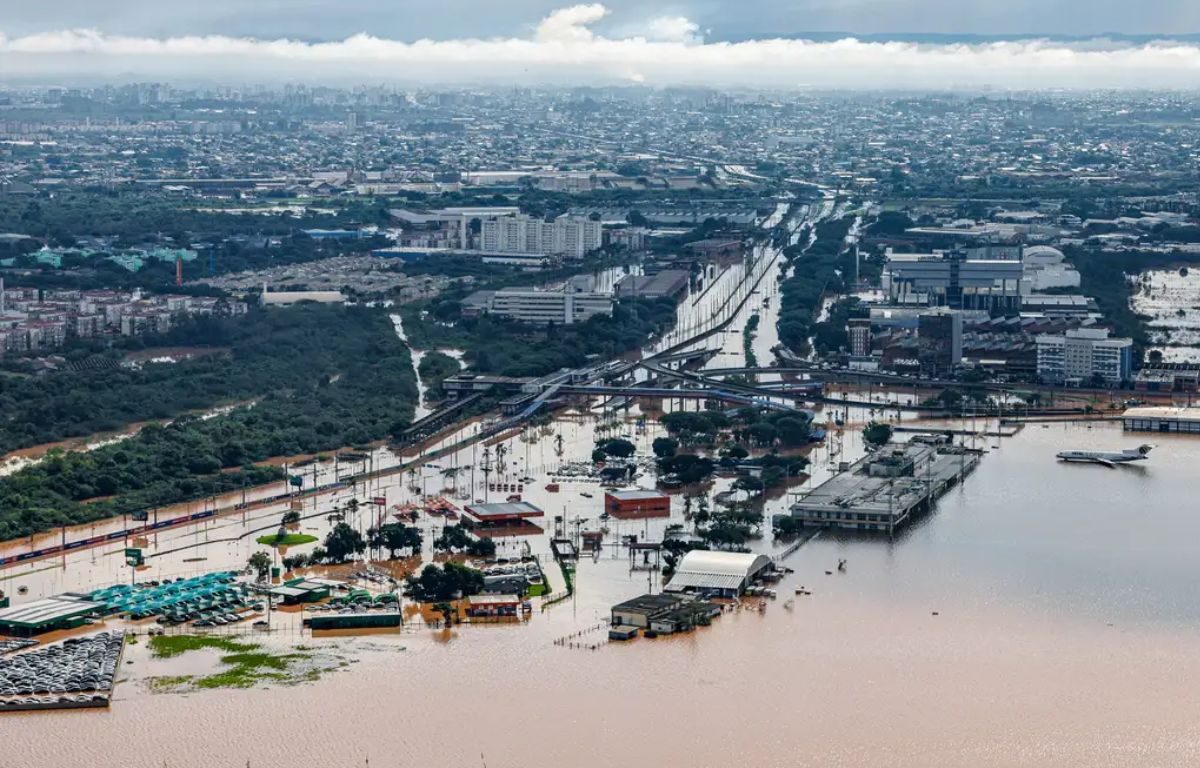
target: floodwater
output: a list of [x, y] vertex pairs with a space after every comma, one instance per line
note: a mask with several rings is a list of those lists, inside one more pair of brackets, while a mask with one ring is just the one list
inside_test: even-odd
[[[686, 636], [608, 645], [595, 627], [614, 603], [641, 593], [654, 580], [613, 550], [579, 564], [577, 596], [520, 624], [473, 626], [346, 639], [304, 639], [305, 644], [353, 655], [357, 663], [304, 686], [156, 695], [135, 680], [119, 684], [111, 711], [18, 715], [4, 755], [20, 764], [75, 767], [82, 761], [138, 767], [277, 765], [282, 754], [305, 755], [306, 765], [464, 766], [536, 766], [626, 764], [634, 744], [640, 761], [696, 765], [1053, 766], [1193, 765], [1200, 756], [1200, 703], [1192, 684], [1200, 670], [1194, 639], [1200, 624], [1200, 596], [1194, 589], [1200, 522], [1190, 503], [1200, 440], [1163, 435], [1150, 463], [1117, 469], [1057, 463], [1053, 454], [1064, 447], [1112, 449], [1134, 442], [1114, 424], [1079, 426], [1029, 427], [991, 452], [964, 485], [945, 496], [933, 514], [895, 541], [823, 534], [785, 561], [794, 569], [766, 610], [726, 613], [711, 627]], [[549, 512], [591, 517], [602, 502], [578, 496], [579, 483], [565, 484], [561, 494], [529, 494]], [[656, 534], [667, 521], [624, 523]], [[531, 447], [531, 460], [543, 460], [548, 439]], [[839, 557], [847, 559], [847, 573], [827, 576]], [[798, 584], [813, 590], [812, 597], [791, 597]], [[577, 649], [553, 641], [577, 633]], [[547, 542], [539, 536], [530, 545], [544, 556]], [[770, 552], [780, 548], [764, 539], [755, 546]]]
[[1149, 325], [1152, 340], [1167, 362], [1200, 362], [1200, 270], [1186, 270], [1155, 270], [1141, 273], [1133, 290], [1132, 301], [1134, 310], [1151, 318]]
[[[1113, 450], [1143, 442], [1115, 423], [1029, 425], [1013, 438], [979, 440], [988, 453], [971, 476], [896, 540], [825, 533], [784, 561], [796, 571], [778, 586], [779, 600], [722, 615], [712, 626], [684, 636], [608, 644], [599, 626], [613, 604], [662, 586], [655, 572], [632, 570], [624, 551], [612, 546], [577, 566], [575, 598], [535, 613], [527, 622], [420, 629], [350, 638], [298, 636], [294, 627], [267, 640], [334, 652], [354, 662], [302, 686], [173, 694], [153, 693], [144, 681], [146, 674], [176, 674], [175, 667], [131, 653], [110, 710], [0, 716], [0, 766], [114, 764], [136, 768], [300, 765], [313, 766], [615, 766], [636, 763], [707, 766], [1185, 766], [1200, 763], [1199, 653], [1200, 593], [1195, 590], [1200, 528], [1193, 501], [1200, 439], [1159, 434], [1149, 463], [1115, 468], [1057, 463], [1053, 455], [1064, 448]], [[351, 498], [385, 497], [388, 505], [441, 491], [457, 501], [504, 498], [484, 483], [485, 448], [491, 482], [512, 483], [531, 475], [522, 496], [546, 511], [544, 535], [501, 541], [501, 555], [528, 549], [548, 564], [554, 515], [598, 528], [604, 494], [595, 479], [561, 479], [557, 494], [544, 486], [564, 463], [586, 460], [597, 437], [627, 435], [645, 457], [660, 429], [651, 403], [618, 412], [577, 409], [560, 412], [549, 425], [440, 454], [479, 430], [475, 422], [400, 456], [380, 448], [365, 462], [315, 463], [302, 469], [306, 485], [420, 458], [414, 470], [304, 501], [302, 531], [324, 536], [328, 511]], [[138, 578], [161, 578], [240, 566], [288, 507], [282, 503], [151, 536], [149, 566]], [[130, 579], [118, 543], [3, 570], [0, 587], [22, 599]], [[728, 269], [704, 298], [683, 300], [697, 328], [724, 310], [736, 314], [711, 366], [739, 364], [745, 314], [763, 312], [757, 345], [773, 343], [773, 293], [747, 294]], [[863, 452], [858, 428], [848, 428], [812, 450], [811, 478], [789, 490], [802, 492]], [[656, 541], [670, 523], [685, 524], [683, 495], [674, 495], [671, 519], [609, 522], [608, 544], [631, 532]], [[764, 270], [763, 287], [773, 286], [780, 265], [761, 258], [748, 268]], [[767, 536], [751, 542], [755, 550], [779, 555], [786, 545]], [[775, 493], [764, 505], [767, 518], [786, 509], [789, 496]], [[366, 505], [349, 522], [363, 528], [379, 519]], [[873, 414], [847, 408], [846, 424], [859, 424]], [[424, 519], [426, 546], [443, 522]], [[732, 480], [720, 477], [706, 491], [727, 490]], [[882, 404], [901, 395], [875, 392]], [[802, 584], [812, 596], [792, 596]]]

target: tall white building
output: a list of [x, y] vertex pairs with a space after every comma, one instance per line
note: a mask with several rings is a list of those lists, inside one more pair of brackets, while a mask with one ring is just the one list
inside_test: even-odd
[[602, 224], [585, 217], [563, 215], [550, 222], [523, 214], [493, 219], [481, 222], [481, 249], [493, 252], [550, 255], [557, 255], [580, 258], [590, 251], [600, 248], [602, 244]]
[[1038, 376], [1045, 381], [1057, 383], [1084, 383], [1097, 376], [1112, 385], [1132, 378], [1132, 340], [1128, 338], [1109, 338], [1109, 332], [1105, 329], [1082, 328], [1068, 331], [1063, 335], [1041, 335], [1036, 338]]

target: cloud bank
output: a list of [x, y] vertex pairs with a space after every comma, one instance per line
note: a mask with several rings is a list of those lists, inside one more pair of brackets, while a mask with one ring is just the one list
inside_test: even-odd
[[602, 4], [585, 4], [558, 9], [539, 21], [530, 37], [399, 41], [362, 34], [331, 42], [208, 36], [156, 38], [111, 35], [95, 30], [67, 30], [9, 38], [0, 34], [0, 77], [10, 80], [60, 80], [87, 78], [181, 79], [222, 81], [393, 82], [408, 84], [591, 84], [706, 85], [718, 87], [896, 89], [959, 88], [1195, 88], [1200, 81], [1200, 46], [1169, 41], [1136, 46], [1096, 40], [1081, 44], [1040, 41], [1001, 42], [976, 45], [926, 45], [846, 39], [830, 43], [770, 38], [731, 43], [705, 42], [697, 25], [680, 16], [649, 18], [625, 24], [621, 36], [603, 37], [591, 28], [610, 13]]

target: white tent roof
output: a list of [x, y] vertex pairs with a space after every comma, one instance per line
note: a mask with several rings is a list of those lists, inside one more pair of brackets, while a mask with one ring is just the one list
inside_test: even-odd
[[666, 589], [675, 591], [686, 588], [713, 589], [736, 589], [746, 580], [753, 576], [771, 563], [770, 558], [764, 555], [751, 553], [738, 553], [703, 550], [692, 550], [684, 555]]

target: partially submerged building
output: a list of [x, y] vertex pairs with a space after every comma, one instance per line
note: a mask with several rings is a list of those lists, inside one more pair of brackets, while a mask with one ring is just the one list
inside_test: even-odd
[[684, 555], [664, 590], [673, 593], [687, 592], [708, 594], [718, 597], [736, 597], [741, 595], [751, 583], [765, 571], [772, 568], [772, 560], [763, 554], [699, 550], [691, 550]]

